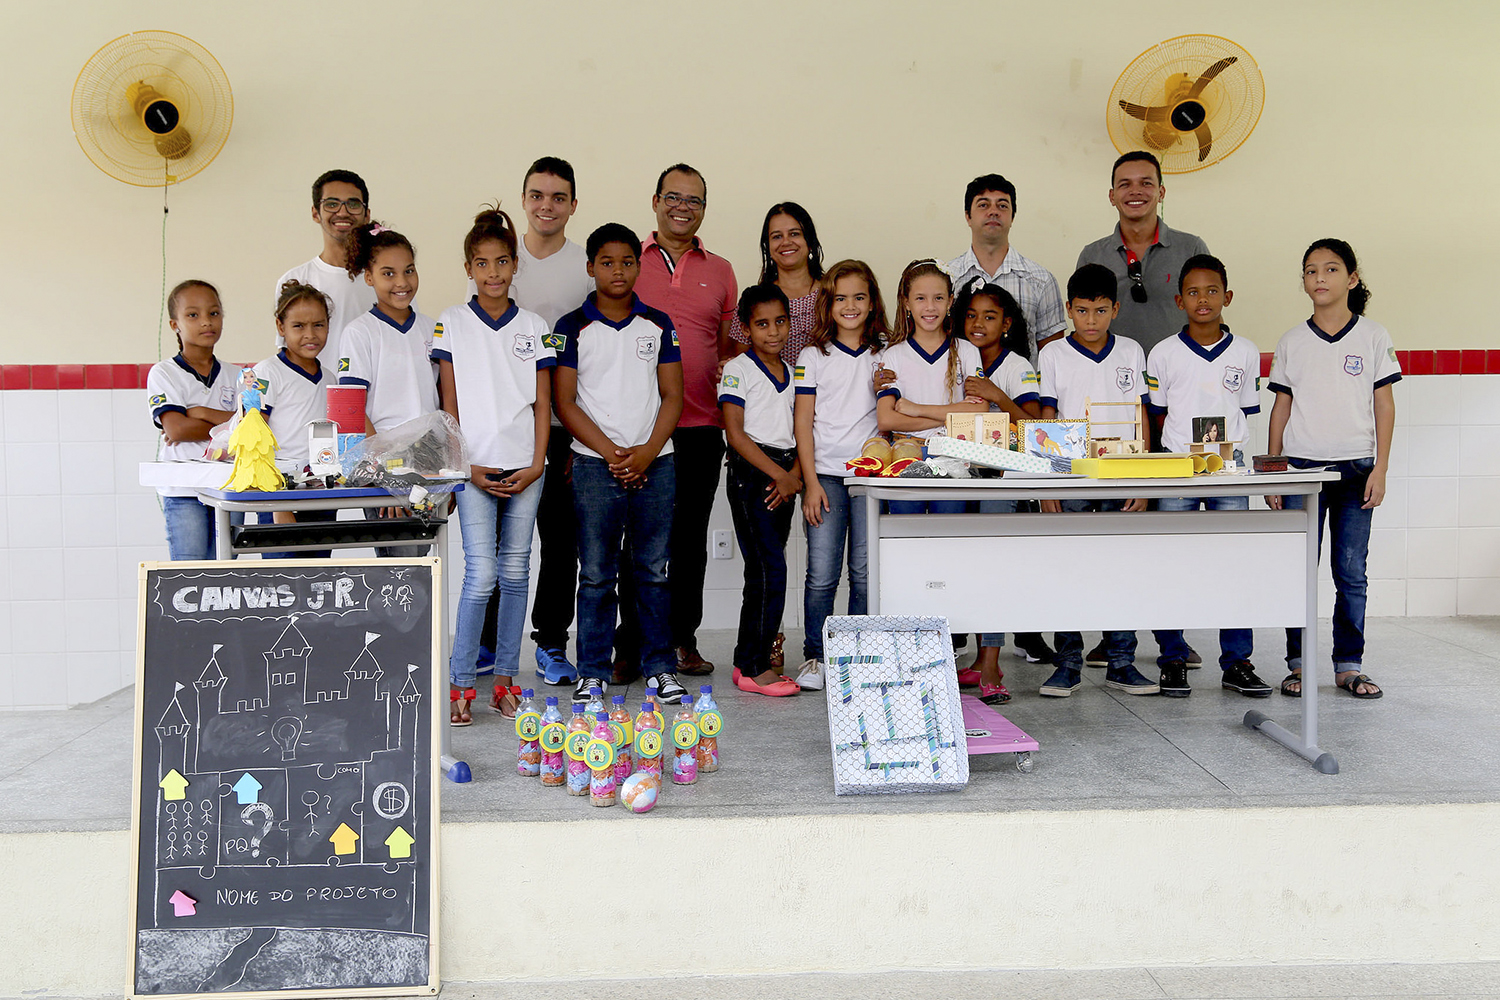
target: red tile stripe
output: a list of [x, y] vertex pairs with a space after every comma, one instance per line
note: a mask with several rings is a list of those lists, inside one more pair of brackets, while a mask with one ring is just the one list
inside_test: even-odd
[[[0, 364], [0, 390], [143, 389], [152, 363], [133, 364], [44, 365]], [[1500, 374], [1500, 350], [1465, 349], [1461, 350], [1428, 350], [1396, 351], [1404, 375]], [[1261, 378], [1269, 377], [1273, 353], [1261, 353]]]

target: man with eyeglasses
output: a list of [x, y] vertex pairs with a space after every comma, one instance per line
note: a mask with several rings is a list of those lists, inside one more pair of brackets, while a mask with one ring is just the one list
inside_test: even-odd
[[360, 176], [350, 170], [327, 170], [312, 185], [312, 218], [321, 228], [323, 240], [323, 251], [311, 260], [288, 271], [276, 282], [276, 295], [287, 280], [296, 280], [312, 286], [328, 296], [332, 304], [326, 344], [321, 353], [324, 358], [340, 358], [340, 335], [345, 325], [374, 306], [376, 300], [375, 291], [363, 278], [351, 279], [346, 270], [348, 239], [354, 228], [370, 221], [368, 188]]
[[1148, 355], [1156, 344], [1180, 331], [1186, 319], [1175, 303], [1178, 276], [1184, 262], [1191, 257], [1209, 252], [1205, 243], [1195, 235], [1169, 228], [1159, 217], [1158, 208], [1166, 195], [1158, 159], [1147, 151], [1131, 151], [1115, 160], [1108, 199], [1120, 218], [1114, 234], [1085, 246], [1078, 258], [1077, 268], [1093, 262], [1107, 267], [1117, 276], [1120, 311], [1110, 330], [1137, 341]]
[[[703, 616], [703, 589], [707, 560], [709, 520], [719, 485], [726, 447], [716, 396], [718, 365], [737, 353], [728, 334], [739, 294], [731, 263], [706, 249], [697, 235], [706, 210], [706, 183], [699, 170], [680, 162], [661, 172], [652, 201], [658, 227], [644, 243], [635, 290], [642, 302], [666, 313], [674, 324], [680, 343], [684, 385], [684, 408], [673, 438], [677, 496], [669, 551], [668, 582], [671, 601], [670, 624], [680, 674], [707, 675], [714, 667], [699, 654], [696, 633]], [[621, 660], [629, 660], [632, 650], [622, 641]]]

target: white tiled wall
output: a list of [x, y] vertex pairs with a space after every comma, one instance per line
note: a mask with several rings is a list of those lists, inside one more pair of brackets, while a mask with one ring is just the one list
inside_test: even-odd
[[[0, 391], [0, 708], [58, 707], [88, 702], [133, 682], [137, 562], [166, 559], [163, 523], [154, 491], [138, 486], [138, 464], [154, 457], [155, 437], [145, 415], [144, 390]], [[1396, 385], [1398, 416], [1386, 501], [1376, 513], [1368, 559], [1370, 616], [1500, 615], [1500, 375], [1409, 377]], [[743, 565], [736, 552], [733, 560], [709, 560], [705, 592], [705, 629], [732, 629], [737, 624]], [[786, 625], [799, 626], [805, 550], [801, 528], [793, 527]], [[731, 521], [722, 489], [711, 519], [711, 529], [730, 529]], [[1321, 613], [1331, 615], [1333, 592], [1325, 561]], [[1264, 452], [1264, 416], [1260, 417], [1251, 451]], [[449, 545], [454, 567], [462, 564], [457, 530]], [[1264, 393], [1263, 415], [1272, 400]]]

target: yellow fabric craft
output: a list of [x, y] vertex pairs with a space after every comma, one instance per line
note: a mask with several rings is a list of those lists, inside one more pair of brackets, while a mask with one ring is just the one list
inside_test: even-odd
[[229, 452], [235, 456], [231, 476], [222, 488], [227, 490], [272, 492], [284, 489], [285, 479], [275, 466], [277, 442], [260, 411], [256, 409], [247, 409], [238, 425], [230, 435], [227, 446]]

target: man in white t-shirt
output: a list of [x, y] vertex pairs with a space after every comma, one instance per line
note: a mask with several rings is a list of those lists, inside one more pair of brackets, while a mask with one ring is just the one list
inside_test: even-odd
[[[322, 231], [323, 249], [319, 255], [285, 273], [277, 280], [274, 295], [279, 296], [282, 284], [293, 279], [312, 286], [328, 296], [331, 304], [327, 342], [321, 356], [333, 359], [341, 358], [341, 333], [347, 324], [375, 305], [375, 290], [362, 279], [351, 279], [346, 271], [348, 238], [355, 228], [370, 221], [368, 188], [360, 176], [351, 171], [336, 169], [323, 173], [313, 182], [311, 215]], [[277, 346], [282, 346], [278, 335]]]

